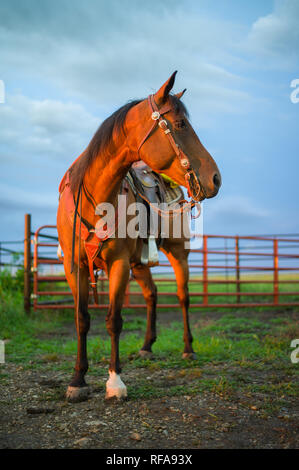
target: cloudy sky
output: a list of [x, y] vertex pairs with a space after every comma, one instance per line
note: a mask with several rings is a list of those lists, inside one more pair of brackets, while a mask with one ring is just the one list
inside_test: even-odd
[[174, 92], [187, 88], [184, 100], [190, 114], [192, 124], [204, 144], [216, 160], [222, 174], [223, 186], [217, 197], [204, 203], [204, 229], [205, 233], [232, 234], [299, 233], [298, 202], [299, 145], [299, 104], [291, 102], [291, 82], [299, 76], [299, 0], [213, 0], [108, 0], [2, 0], [0, 4], [0, 79], [5, 83], [5, 102], [0, 105], [0, 159], [1, 227], [0, 240], [19, 239], [23, 238], [23, 214], [29, 211], [33, 217], [33, 227], [51, 223], [55, 224], [59, 182], [66, 169], [87, 145], [100, 123], [116, 109], [129, 100], [144, 97], [158, 89], [174, 70], [178, 70]]

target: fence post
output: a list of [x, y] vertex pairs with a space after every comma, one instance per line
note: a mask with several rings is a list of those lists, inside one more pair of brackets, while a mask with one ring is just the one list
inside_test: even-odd
[[273, 243], [273, 259], [274, 263], [273, 276], [273, 286], [274, 300], [274, 304], [278, 305], [279, 303], [279, 281], [278, 262], [278, 240], [274, 238]]
[[208, 305], [208, 259], [207, 240], [207, 235], [203, 235], [203, 295], [203, 305]]
[[[237, 235], [235, 238], [235, 254], [236, 272], [236, 289], [238, 294], [240, 294], [241, 289], [240, 282], [240, 264], [239, 245], [239, 238]], [[240, 295], [237, 295], [237, 303], [240, 303]]]
[[25, 214], [24, 237], [24, 309], [29, 315], [30, 311], [30, 307], [31, 299], [30, 300], [31, 292], [31, 214]]

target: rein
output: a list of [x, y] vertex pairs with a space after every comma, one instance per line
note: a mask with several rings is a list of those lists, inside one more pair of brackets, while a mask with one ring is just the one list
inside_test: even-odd
[[[78, 207], [80, 196], [81, 195], [81, 206], [82, 208], [82, 195], [81, 193], [82, 189], [82, 182], [81, 182], [79, 187], [77, 197], [74, 214], [73, 228], [72, 235], [72, 250], [71, 265], [71, 269], [70, 271], [72, 275], [74, 268], [74, 257], [75, 245], [76, 225], [76, 220], [78, 212]], [[80, 223], [79, 225], [80, 229], [80, 233], [81, 231], [82, 211], [83, 210], [80, 210]]]

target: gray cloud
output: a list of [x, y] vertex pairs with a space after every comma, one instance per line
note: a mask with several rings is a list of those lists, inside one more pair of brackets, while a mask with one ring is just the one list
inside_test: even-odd
[[23, 189], [13, 184], [0, 183], [0, 205], [7, 209], [11, 209], [22, 208], [26, 211], [29, 207], [33, 209], [41, 209], [45, 211], [52, 210], [56, 210], [57, 208], [58, 195], [56, 194], [54, 189], [50, 192], [47, 193], [43, 192], [39, 193], [38, 198], [34, 190]]
[[101, 120], [85, 110], [81, 105], [69, 102], [65, 103], [55, 100], [34, 100], [22, 95], [8, 96], [6, 103], [0, 106], [0, 138], [1, 146], [0, 150], [1, 170], [0, 181], [1, 213], [8, 211], [15, 211], [22, 208], [24, 212], [31, 211], [55, 215], [58, 199], [58, 184], [64, 173], [73, 160], [83, 151], [99, 124]]
[[[11, 74], [21, 74], [25, 77], [45, 80], [60, 88], [67, 95], [95, 102], [106, 113], [111, 110], [111, 102], [119, 106], [129, 99], [144, 97], [161, 85], [176, 68], [183, 72], [178, 77], [177, 86], [191, 88], [196, 105], [201, 103], [203, 112], [225, 109], [229, 112], [239, 98], [237, 89], [245, 80], [227, 70], [226, 63], [230, 49], [240, 34], [239, 27], [224, 21], [194, 15], [191, 2], [168, 1], [164, 2], [151, 2], [151, 9], [146, 2], [124, 1], [101, 2], [89, 1], [84, 3], [64, 1], [60, 2], [7, 2], [0, 5], [0, 44], [5, 44], [2, 54], [3, 70]], [[217, 100], [208, 99], [207, 87], [217, 91]], [[219, 52], [219, 40], [222, 46]]]
[[[226, 123], [227, 117], [247, 117], [252, 112], [257, 115], [258, 97], [244, 71], [249, 65], [257, 70], [265, 64], [276, 67], [294, 64], [298, 40], [298, 3], [292, 1], [276, 2], [272, 13], [256, 19], [249, 31], [247, 27], [224, 19], [216, 19], [211, 6], [209, 17], [195, 9], [204, 2], [169, 0], [161, 2], [142, 2], [138, 0], [82, 1], [74, 0], [2, 0], [0, 4], [0, 31], [1, 79], [5, 80], [7, 93], [6, 103], [0, 105], [1, 213], [2, 220], [8, 220], [7, 212], [19, 214], [21, 210], [32, 211], [37, 220], [54, 219], [58, 184], [67, 167], [82, 151], [103, 119], [128, 100], [145, 96], [158, 88], [174, 70], [179, 69], [175, 87], [177, 91], [187, 86], [188, 91], [184, 97], [195, 129], [216, 129], [213, 144], [219, 149], [218, 154], [237, 178], [239, 161], [233, 166], [229, 164], [230, 152], [224, 155], [219, 127]], [[235, 221], [246, 230], [270, 220], [274, 213], [256, 207], [254, 202], [241, 196], [237, 199], [225, 196], [225, 187], [221, 197], [209, 202], [205, 220], [233, 228]], [[228, 131], [237, 134], [240, 130], [233, 127]]]
[[281, 67], [282, 64], [289, 67], [298, 66], [299, 52], [298, 44], [299, 38], [299, 4], [297, 0], [276, 0], [273, 12], [265, 16], [258, 18], [253, 24], [248, 37], [248, 46], [254, 53], [263, 58], [268, 57], [267, 66]]
[[240, 233], [251, 234], [258, 233], [261, 227], [269, 233], [279, 231], [279, 225], [278, 221], [275, 217], [275, 211], [264, 207], [260, 201], [257, 203], [249, 197], [236, 193], [237, 194], [225, 195], [220, 196], [213, 200], [203, 203], [208, 206], [204, 213], [204, 231], [207, 233], [215, 233], [213, 232], [228, 234]]
[[60, 159], [64, 157], [66, 150], [74, 155], [81, 153], [96, 130], [102, 120], [92, 115], [81, 105], [69, 102], [65, 103], [55, 100], [33, 100], [23, 95], [7, 96], [6, 103], [0, 106], [0, 118], [1, 122], [0, 135], [2, 146], [8, 145], [11, 153], [14, 149], [17, 155], [23, 156], [26, 154], [50, 155], [55, 158]]

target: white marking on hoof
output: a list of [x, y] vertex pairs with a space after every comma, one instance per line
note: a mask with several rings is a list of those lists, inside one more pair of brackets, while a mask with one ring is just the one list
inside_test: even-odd
[[146, 358], [151, 359], [153, 357], [153, 353], [150, 351], [143, 350], [139, 350], [139, 356], [142, 358]]
[[192, 353], [183, 353], [182, 356], [183, 359], [189, 359], [194, 360], [196, 359], [196, 355], [193, 351]]
[[106, 383], [106, 394], [105, 398], [108, 399], [115, 397], [119, 399], [128, 397], [127, 396], [127, 389], [125, 385], [122, 381], [120, 377], [117, 373], [113, 371], [109, 371], [109, 375], [110, 377]]
[[76, 387], [68, 386], [66, 393], [66, 399], [70, 402], [75, 403], [87, 400], [89, 393], [89, 388], [85, 386], [86, 387]]

